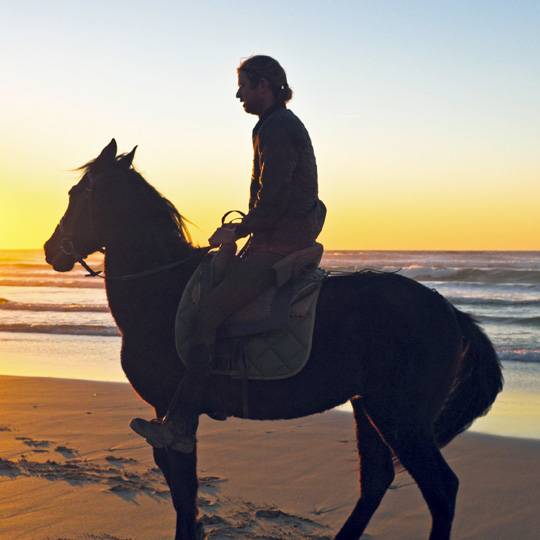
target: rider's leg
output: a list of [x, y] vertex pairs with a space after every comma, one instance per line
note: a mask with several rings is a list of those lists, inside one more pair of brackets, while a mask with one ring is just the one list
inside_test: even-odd
[[180, 384], [178, 389], [169, 406], [167, 416], [170, 417], [175, 410], [191, 403], [195, 407], [187, 407], [201, 410], [205, 378], [209, 377], [212, 367], [212, 357], [215, 339], [217, 330], [225, 320], [237, 311], [252, 301], [275, 283], [275, 278], [272, 266], [283, 256], [272, 253], [263, 252], [254, 254], [246, 260], [236, 259], [229, 266], [228, 272], [221, 282], [204, 296], [201, 300], [192, 321], [192, 340], [185, 349], [183, 360], [187, 368], [186, 381]]
[[[136, 418], [131, 421], [130, 426], [135, 432], [145, 438], [150, 445], [159, 448], [168, 447], [181, 452], [190, 453], [194, 451], [199, 415], [202, 411], [202, 399], [210, 369], [210, 362], [209, 349], [204, 346], [198, 347], [194, 346], [190, 354], [190, 360], [191, 366], [195, 365], [198, 369], [187, 369], [179, 384], [171, 401], [165, 417], [160, 421], [155, 420], [149, 421], [140, 418]], [[199, 359], [197, 363], [195, 356]]]
[[195, 338], [200, 338], [201, 342], [213, 344], [217, 330], [227, 318], [244, 307], [269, 288], [275, 284], [275, 273], [272, 266], [284, 257], [282, 255], [270, 252], [254, 252], [245, 259], [236, 258], [229, 264], [227, 273], [218, 285], [201, 298], [195, 321], [196, 327]]
[[140, 419], [134, 419], [130, 425], [139, 434], [147, 439], [149, 443], [156, 447], [167, 446], [183, 452], [193, 451], [198, 420], [198, 415], [202, 412], [202, 398], [211, 369], [212, 350], [217, 329], [225, 319], [252, 301], [259, 295], [274, 284], [274, 273], [272, 266], [283, 256], [272, 253], [254, 253], [246, 260], [236, 259], [229, 267], [228, 272], [220, 284], [206, 294], [201, 301], [193, 322], [193, 340], [186, 348], [182, 359], [188, 368], [169, 406], [168, 413], [162, 423], [150, 422]]

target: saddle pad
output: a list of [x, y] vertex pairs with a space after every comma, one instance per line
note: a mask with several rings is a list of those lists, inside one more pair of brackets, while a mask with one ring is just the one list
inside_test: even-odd
[[[218, 332], [213, 359], [214, 373], [240, 378], [273, 380], [291, 377], [299, 373], [306, 363], [310, 354], [317, 301], [322, 282], [328, 276], [323, 270], [318, 269], [304, 276], [298, 281], [289, 283], [279, 289], [275, 288], [267, 292], [229, 320], [225, 322]], [[208, 266], [203, 263], [196, 271], [185, 288], [177, 313], [175, 329], [175, 339], [179, 355], [182, 359], [182, 351], [192, 337], [190, 321], [202, 295], [210, 284], [207, 270]]]
[[289, 307], [288, 316], [284, 325], [280, 328], [241, 337], [219, 338], [216, 342], [213, 373], [252, 380], [277, 380], [291, 377], [297, 374], [305, 367], [311, 351], [312, 339], [318, 297], [320, 292], [322, 279], [302, 290], [296, 295]]
[[272, 287], [225, 321], [218, 331], [218, 337], [239, 337], [264, 333], [274, 330], [281, 329], [288, 326], [291, 306], [302, 299], [318, 286], [326, 277], [326, 271], [317, 268], [308, 272], [280, 287]]

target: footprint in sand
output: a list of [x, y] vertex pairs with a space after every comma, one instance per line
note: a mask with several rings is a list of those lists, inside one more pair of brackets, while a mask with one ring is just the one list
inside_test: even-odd
[[68, 459], [76, 457], [78, 455], [78, 451], [75, 449], [67, 447], [67, 446], [60, 445], [55, 448], [55, 452], [57, 452], [61, 454], [64, 458]]
[[232, 501], [228, 499], [228, 504], [224, 504], [219, 514], [205, 514], [201, 519], [205, 527], [209, 539], [230, 538], [262, 538], [276, 540], [298, 540], [302, 539], [319, 540], [331, 540], [331, 537], [323, 532], [327, 527], [313, 520], [287, 513], [276, 507], [259, 507], [250, 502], [240, 501]]
[[44, 462], [33, 461], [22, 456], [19, 460], [0, 459], [0, 476], [6, 476], [13, 477], [18, 476], [37, 477], [46, 479], [50, 481], [63, 481], [75, 486], [81, 486], [87, 484], [101, 484], [106, 487], [107, 491], [133, 503], [138, 496], [145, 495], [155, 498], [169, 497], [169, 492], [166, 488], [165, 481], [161, 478], [157, 478], [151, 469], [141, 473], [126, 472], [123, 468], [116, 466], [105, 466], [89, 461], [76, 458], [71, 459], [66, 462], [59, 462], [51, 460]]
[[336, 505], [334, 506], [326, 506], [328, 507], [323, 506], [319, 507], [315, 507], [310, 513], [316, 516], [323, 515], [327, 513], [330, 513], [340, 508], [340, 505]]
[[[83, 540], [134, 540], [131, 538], [122, 538], [105, 533], [103, 534], [86, 534], [80, 538]], [[63, 538], [57, 538], [53, 540], [78, 540], [74, 538], [61, 537]]]
[[16, 440], [20, 440], [21, 441], [26, 445], [32, 448], [36, 448], [41, 449], [48, 448], [51, 443], [50, 441], [44, 440], [35, 440], [31, 438], [27, 437], [15, 437]]
[[19, 469], [15, 463], [11, 461], [6, 459], [0, 458], [0, 476], [7, 476], [13, 478], [20, 475], [21, 473]]
[[107, 455], [105, 458], [105, 460], [111, 463], [122, 466], [122, 465], [127, 464], [133, 464], [137, 463], [137, 460], [132, 458], [126, 458], [121, 456]]
[[215, 476], [203, 476], [199, 478], [199, 488], [206, 493], [215, 494], [219, 489], [218, 483], [219, 484], [227, 481], [227, 478]]

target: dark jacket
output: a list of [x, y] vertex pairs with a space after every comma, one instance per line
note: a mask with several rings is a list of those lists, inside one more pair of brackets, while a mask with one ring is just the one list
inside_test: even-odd
[[250, 190], [249, 212], [237, 228], [238, 237], [253, 233], [250, 249], [269, 251], [286, 254], [313, 245], [322, 228], [327, 210], [318, 197], [317, 170], [315, 157], [309, 134], [300, 120], [289, 110], [282, 106], [275, 106], [264, 114], [253, 130], [253, 146], [254, 152], [253, 167]]

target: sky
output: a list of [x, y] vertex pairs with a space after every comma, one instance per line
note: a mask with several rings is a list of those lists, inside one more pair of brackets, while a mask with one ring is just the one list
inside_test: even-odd
[[79, 179], [73, 169], [93, 158], [114, 136], [122, 152], [138, 145], [134, 166], [196, 225], [190, 228], [197, 243], [204, 244], [228, 209], [246, 210], [252, 158], [251, 131], [257, 117], [245, 114], [236, 98], [236, 68], [242, 59], [254, 54], [274, 55], [284, 67], [295, 94], [289, 106], [302, 119], [311, 136], [318, 161], [320, 196], [329, 209], [321, 240], [327, 249], [540, 249], [540, 1], [368, 1], [276, 0], [264, 3], [240, 1], [54, 1], [45, 2], [0, 0], [0, 248], [39, 248], [49, 236], [66, 208], [68, 188]]

